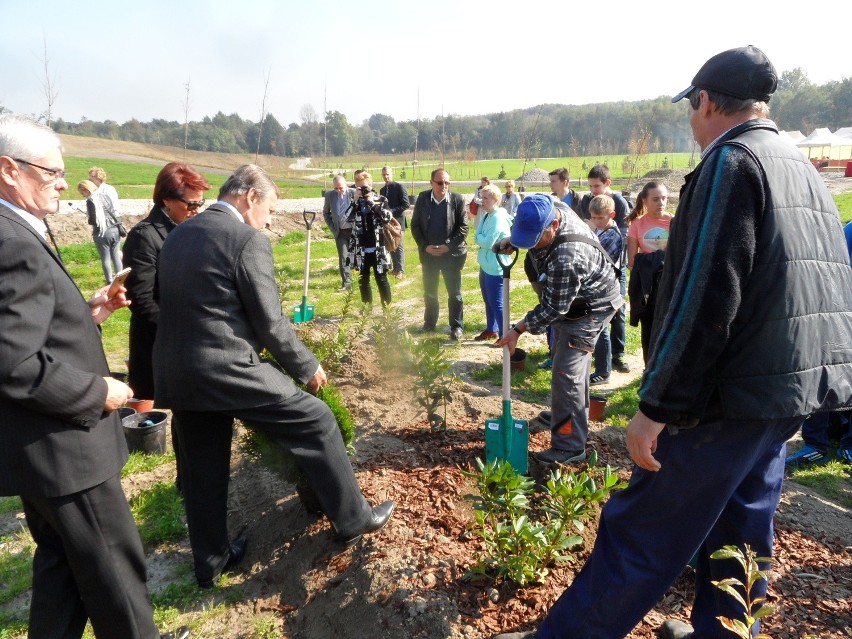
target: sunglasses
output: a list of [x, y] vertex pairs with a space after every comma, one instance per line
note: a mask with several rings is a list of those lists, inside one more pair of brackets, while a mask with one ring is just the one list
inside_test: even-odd
[[439, 186], [448, 186], [450, 185], [450, 181], [443, 181], [433, 180], [433, 183]]
[[186, 200], [180, 197], [179, 200], [186, 205], [189, 211], [197, 210], [205, 204], [206, 200], [204, 199], [197, 201]]

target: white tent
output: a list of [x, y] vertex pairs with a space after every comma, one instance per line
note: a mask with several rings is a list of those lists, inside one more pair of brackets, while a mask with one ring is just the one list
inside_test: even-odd
[[834, 134], [827, 128], [818, 128], [808, 136], [796, 143], [796, 146], [809, 158], [826, 158], [833, 160], [852, 159], [852, 138], [848, 138], [840, 137]]
[[845, 127], [837, 129], [833, 135], [844, 138], [852, 138], [852, 127]]
[[788, 139], [793, 143], [797, 143], [805, 138], [804, 134], [797, 130], [792, 131], [779, 131], [779, 135]]

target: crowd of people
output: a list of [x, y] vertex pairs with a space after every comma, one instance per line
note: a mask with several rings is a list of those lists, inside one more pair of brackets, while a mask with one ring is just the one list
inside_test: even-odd
[[[339, 175], [324, 200], [323, 216], [336, 244], [342, 291], [348, 291], [357, 272], [361, 302], [372, 305], [374, 280], [383, 306], [392, 304], [391, 280], [405, 274], [404, 244], [388, 248], [384, 229], [394, 219], [410, 231], [421, 261], [424, 334], [438, 328], [440, 277], [446, 286], [450, 339], [465, 335], [462, 279], [470, 234], [475, 245], [486, 323], [474, 339], [514, 351], [523, 333], [547, 334], [552, 364], [549, 448], [535, 455], [542, 464], [573, 464], [587, 458], [589, 386], [606, 382], [614, 369], [626, 373], [626, 306], [640, 328], [644, 363], [639, 409], [627, 428], [627, 447], [636, 465], [628, 488], [615, 494], [604, 507], [593, 551], [582, 570], [535, 630], [499, 635], [508, 638], [625, 637], [694, 557], [697, 565], [692, 625], [670, 620], [659, 629], [663, 638], [682, 639], [720, 636], [719, 615], [737, 616], [728, 602], [715, 596], [709, 581], [735, 575], [734, 566], [708, 558], [720, 546], [749, 544], [761, 557], [772, 554], [772, 519], [780, 494], [787, 440], [802, 426], [806, 445], [786, 465], [823, 462], [828, 457], [829, 423], [845, 427], [837, 457], [852, 462], [852, 425], [832, 414], [852, 408], [852, 225], [844, 237], [833, 200], [804, 156], [781, 141], [766, 106], [778, 83], [774, 67], [761, 51], [751, 46], [722, 52], [706, 62], [675, 102], [688, 98], [690, 123], [703, 158], [683, 188], [675, 216], [668, 211], [666, 185], [652, 180], [643, 186], [633, 206], [613, 190], [609, 168], [598, 164], [588, 172], [588, 194], [573, 191], [566, 167], [550, 171], [551, 193], [517, 194], [510, 179], [504, 191], [484, 177], [468, 209], [443, 167], [430, 173], [430, 187], [412, 201], [388, 165], [381, 169], [384, 185], [377, 194], [370, 172], [357, 171], [351, 186]], [[227, 533], [227, 500], [234, 419], [261, 432], [295, 456], [342, 546], [384, 527], [394, 512], [393, 500], [371, 506], [361, 492], [333, 414], [314, 394], [327, 383], [326, 372], [283, 314], [270, 244], [263, 234], [279, 197], [278, 187], [260, 166], [239, 166], [205, 210], [209, 182], [188, 164], [168, 163], [156, 178], [151, 213], [127, 232], [123, 255], [117, 250], [123, 233], [117, 195], [98, 166], [79, 184], [108, 285], [121, 266], [131, 267], [130, 277], [110, 296], [106, 285], [85, 301], [50, 243], [46, 217], [57, 211], [60, 192], [68, 188], [59, 139], [50, 129], [21, 116], [1, 115], [0, 137], [0, 406], [7, 442], [0, 451], [0, 495], [20, 495], [35, 544], [30, 637], [79, 637], [89, 619], [98, 638], [188, 637], [186, 627], [165, 635], [154, 626], [142, 546], [119, 481], [127, 452], [117, 411], [132, 395], [172, 411], [172, 435], [197, 584], [209, 589], [247, 554], [248, 538]], [[526, 249], [525, 270], [538, 302], [508, 329], [504, 325], [502, 255]], [[97, 326], [124, 306], [131, 311], [128, 384], [110, 377]]]

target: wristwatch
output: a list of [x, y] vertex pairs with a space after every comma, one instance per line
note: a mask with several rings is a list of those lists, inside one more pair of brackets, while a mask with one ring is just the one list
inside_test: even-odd
[[522, 334], [526, 331], [520, 329], [517, 324], [513, 324], [510, 328], [520, 335]]

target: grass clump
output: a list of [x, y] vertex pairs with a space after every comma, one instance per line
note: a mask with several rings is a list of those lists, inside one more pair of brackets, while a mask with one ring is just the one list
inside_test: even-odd
[[160, 482], [133, 497], [130, 501], [130, 506], [144, 545], [150, 545], [178, 541], [185, 538], [187, 534], [182, 500], [173, 483], [166, 483]]

